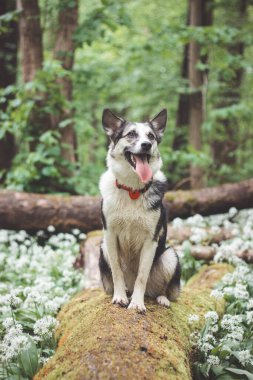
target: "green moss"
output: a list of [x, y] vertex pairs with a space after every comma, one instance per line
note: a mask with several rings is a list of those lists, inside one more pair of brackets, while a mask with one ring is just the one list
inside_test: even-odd
[[[60, 327], [57, 333], [59, 344], [56, 354], [52, 358], [37, 375], [35, 379], [61, 380], [84, 379], [154, 379], [186, 380], [191, 379], [190, 368], [190, 354], [191, 348], [189, 337], [191, 331], [188, 322], [189, 314], [195, 313], [202, 315], [209, 310], [223, 311], [223, 304], [210, 297], [210, 288], [232, 267], [222, 264], [215, 265], [203, 268], [185, 288], [178, 302], [172, 303], [169, 309], [160, 306], [151, 300], [146, 300], [147, 312], [144, 316], [133, 310], [129, 310], [112, 305], [110, 298], [100, 290], [87, 290], [73, 298], [62, 310], [59, 315]], [[207, 287], [204, 282], [205, 274], [207, 279]], [[196, 283], [203, 285], [196, 287]]]
[[165, 193], [164, 197], [165, 201], [170, 202], [180, 201], [186, 204], [192, 205], [196, 204], [196, 198], [194, 197], [194, 193], [191, 191], [185, 191], [187, 190], [182, 191], [178, 190], [179, 191], [170, 191]]

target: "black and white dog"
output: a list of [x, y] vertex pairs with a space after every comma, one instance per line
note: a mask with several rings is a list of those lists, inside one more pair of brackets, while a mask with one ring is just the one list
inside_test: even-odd
[[[99, 265], [103, 284], [106, 293], [113, 294], [112, 302], [132, 309], [136, 309], [140, 312], [145, 312], [144, 294], [156, 299], [158, 303], [168, 307], [170, 303], [169, 299], [174, 301], [180, 294], [180, 266], [177, 254], [172, 249], [166, 248], [167, 220], [166, 210], [161, 202], [166, 188], [166, 178], [160, 170], [162, 162], [158, 149], [167, 121], [167, 110], [163, 110], [150, 121], [142, 123], [129, 122], [113, 114], [109, 109], [104, 109], [102, 121], [105, 130], [111, 141], [107, 157], [108, 170], [102, 175], [100, 182], [100, 189], [102, 196], [102, 218], [104, 229], [104, 237], [101, 247], [101, 252]], [[132, 294], [130, 304], [126, 293]]]

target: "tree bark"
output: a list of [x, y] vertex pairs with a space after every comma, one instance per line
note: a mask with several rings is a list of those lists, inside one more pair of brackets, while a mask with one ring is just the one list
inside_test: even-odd
[[42, 34], [40, 22], [40, 12], [39, 7], [38, 0], [17, 0], [17, 8], [21, 11], [19, 23], [20, 46], [21, 62], [22, 76], [25, 83], [33, 80], [35, 75], [38, 70], [42, 68], [43, 58]]
[[[4, 88], [10, 85], [15, 84], [16, 80], [17, 60], [17, 42], [18, 38], [17, 27], [17, 21], [11, 21], [8, 28], [8, 31], [0, 34], [0, 65], [1, 69], [0, 78], [0, 88]], [[1, 140], [0, 138], [0, 171], [6, 171], [10, 168], [11, 164], [16, 152], [15, 141], [14, 136], [8, 131]], [[3, 15], [8, 12], [15, 11], [16, 7], [16, 3], [15, 0], [0, 0], [0, 15]], [[1, 103], [1, 111], [6, 112], [7, 101], [5, 104]], [[0, 178], [0, 183], [4, 178], [4, 176]]]
[[[189, 101], [190, 98], [188, 93], [181, 93], [179, 96], [174, 136], [172, 146], [173, 151], [177, 151], [186, 149], [188, 143], [187, 138], [187, 134], [186, 129], [189, 124], [189, 110], [190, 106]], [[168, 164], [168, 173], [172, 173], [176, 172], [184, 179], [179, 182], [181, 187], [183, 181], [184, 189], [189, 187], [189, 169], [190, 168], [186, 167], [180, 170], [180, 166], [176, 160]], [[185, 44], [183, 52], [183, 58], [181, 70], [181, 77], [185, 83], [188, 79], [189, 65], [189, 44]], [[175, 189], [175, 183], [168, 177], [168, 190]], [[188, 7], [187, 18], [187, 26], [189, 26], [189, 9]]]
[[[193, 40], [189, 44], [189, 57], [188, 74], [190, 85], [192, 92], [190, 96], [189, 121], [189, 143], [196, 151], [201, 150], [202, 143], [201, 142], [201, 128], [204, 118], [204, 109], [202, 88], [203, 84], [203, 74], [196, 66], [198, 62], [201, 62], [200, 45], [197, 41]], [[210, 1], [200, 0], [190, 0], [190, 26], [195, 27], [211, 25], [212, 21], [212, 13]], [[203, 170], [198, 166], [192, 164], [190, 168], [191, 186], [194, 190], [203, 187]], [[207, 60], [207, 55], [202, 59]]]
[[[73, 36], [78, 24], [78, 0], [74, 0], [71, 2], [67, 1], [63, 1], [60, 6], [58, 18], [58, 28], [56, 41], [54, 49], [54, 57], [61, 62], [62, 66], [65, 70], [71, 71], [73, 67], [74, 61], [75, 46]], [[72, 163], [76, 163], [76, 155], [75, 151], [76, 147], [76, 137], [73, 122], [61, 129], [61, 144], [67, 144], [67, 148], [66, 146], [62, 148], [62, 157]], [[62, 94], [68, 101], [72, 101], [72, 80], [68, 75], [59, 80]], [[63, 118], [69, 118], [72, 116], [70, 112], [63, 109], [63, 115], [53, 118], [53, 124], [56, 126]]]
[[181, 380], [192, 380], [190, 364], [191, 345], [190, 338], [191, 329], [188, 322], [189, 315], [194, 313], [200, 315], [201, 321], [198, 328], [202, 327], [204, 319], [203, 314], [210, 310], [216, 310], [221, 316], [224, 311], [224, 302], [216, 300], [210, 296], [210, 291], [214, 286], [224, 275], [232, 270], [231, 266], [224, 264], [216, 264], [211, 266], [202, 268], [198, 274], [194, 276], [184, 289], [178, 301], [172, 303], [169, 309], [159, 306], [150, 300], [146, 301], [147, 311], [145, 316], [137, 313], [133, 310], [128, 310], [111, 304], [111, 299], [99, 290], [88, 290], [79, 294], [63, 307], [58, 316], [60, 324], [57, 334], [59, 341], [56, 353], [35, 377], [35, 380], [48, 379], [76, 380], [87, 379], [100, 379], [109, 380], [118, 379], [143, 379], [156, 380], [160, 379]]
[[[212, 152], [215, 168], [220, 168], [223, 164], [230, 165], [234, 165], [236, 162], [236, 157], [235, 152], [238, 146], [238, 136], [239, 124], [236, 117], [226, 117], [217, 119], [217, 123], [223, 126], [224, 131], [223, 132], [224, 138], [214, 139], [211, 144], [212, 146]], [[239, 65], [234, 71], [234, 75], [227, 76], [227, 67], [225, 73], [221, 73], [219, 77], [220, 87], [220, 93], [218, 93], [218, 101], [217, 108], [223, 108], [238, 104], [241, 98], [241, 86], [243, 78], [244, 68]], [[231, 5], [231, 10], [226, 14], [227, 19], [223, 20], [225, 24], [233, 27], [242, 28], [245, 23], [247, 15], [248, 0], [235, 0]], [[228, 44], [227, 49], [228, 54], [234, 57], [239, 57], [243, 58], [245, 45], [243, 41], [235, 41]]]
[[[13, 229], [22, 229], [33, 231], [45, 229], [50, 225], [54, 225], [58, 231], [69, 231], [73, 228], [78, 228], [86, 232], [102, 228], [100, 213], [100, 208], [101, 198], [88, 196], [68, 196], [37, 194], [6, 191], [2, 190], [0, 193], [0, 228]], [[205, 188], [200, 190], [167, 192], [164, 198], [164, 203], [169, 212], [170, 221], [176, 217], [180, 217], [184, 218], [197, 213], [204, 215], [208, 215], [226, 212], [233, 206], [239, 209], [253, 207], [253, 178], [239, 183], [231, 184], [227, 184], [211, 188]]]

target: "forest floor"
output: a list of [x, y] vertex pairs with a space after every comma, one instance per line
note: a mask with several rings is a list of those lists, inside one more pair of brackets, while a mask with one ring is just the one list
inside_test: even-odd
[[[41, 231], [32, 236], [23, 231], [19, 232], [0, 230], [0, 363], [0, 379], [32, 379], [34, 375], [53, 354], [57, 346], [54, 332], [60, 322], [56, 318], [59, 309], [76, 293], [84, 287], [96, 287], [99, 282], [97, 268], [98, 248], [102, 232], [93, 232], [87, 236], [76, 229], [69, 233], [56, 233], [53, 226], [49, 226], [47, 231]], [[230, 379], [252, 379], [253, 365], [253, 272], [251, 264], [246, 263], [240, 256], [251, 262], [253, 247], [253, 210], [243, 210], [239, 212], [233, 208], [227, 214], [205, 217], [197, 215], [184, 220], [176, 218], [169, 227], [168, 243], [174, 247], [180, 255], [183, 271], [183, 283], [187, 282], [193, 274], [212, 259], [216, 262], [227, 262], [236, 267], [232, 274], [226, 274], [216, 289], [212, 291], [210, 297], [223, 298], [226, 302], [225, 314], [221, 318], [215, 312], [206, 314], [204, 324], [197, 314], [189, 315], [189, 322], [192, 332], [191, 338], [194, 351], [194, 372], [197, 379], [217, 378]], [[84, 258], [86, 264], [83, 276], [83, 264]]]

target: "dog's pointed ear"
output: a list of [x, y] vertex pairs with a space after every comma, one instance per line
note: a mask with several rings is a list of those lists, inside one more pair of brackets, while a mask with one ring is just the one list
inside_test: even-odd
[[158, 142], [160, 142], [163, 135], [167, 120], [167, 111], [168, 110], [164, 109], [158, 113], [150, 122], [157, 136], [158, 140]]
[[125, 120], [119, 117], [114, 114], [108, 109], [104, 109], [102, 119], [102, 123], [106, 133], [109, 137], [112, 137], [118, 129], [124, 122]]

